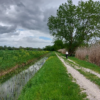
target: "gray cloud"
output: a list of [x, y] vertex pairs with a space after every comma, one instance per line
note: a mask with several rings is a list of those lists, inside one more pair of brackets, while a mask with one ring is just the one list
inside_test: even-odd
[[[41, 2], [43, 5], [43, 0], [9, 0], [11, 1], [4, 0], [0, 0], [0, 5], [2, 5], [2, 13], [3, 13], [0, 17], [0, 21], [6, 23], [6, 24], [10, 24], [16, 26], [14, 25], [19, 26], [20, 26], [27, 29], [36, 30], [42, 31], [47, 33], [48, 32], [47, 21], [47, 20], [50, 15], [54, 15], [56, 11], [56, 8], [52, 8], [46, 9], [43, 11], [43, 7], [41, 6]], [[9, 12], [9, 14], [4, 13], [13, 9], [11, 7], [12, 5], [14, 10], [13, 12]]]
[[0, 34], [7, 33], [14, 32], [16, 28], [16, 26], [0, 26]]
[[[59, 5], [66, 2], [66, 0], [0, 0], [0, 41], [0, 45], [4, 45], [2, 44], [13, 46], [11, 45], [17, 46], [21, 46], [19, 45], [25, 46], [29, 46], [27, 45], [34, 47], [38, 46], [43, 47], [46, 45], [52, 44], [50, 42], [50, 41], [43, 40], [39, 39], [39, 34], [38, 39], [36, 38], [31, 38], [27, 36], [26, 37], [22, 36], [20, 31], [18, 31], [18, 27], [20, 30], [20, 28], [24, 30], [29, 30], [27, 31], [32, 30], [31, 33], [33, 32], [34, 36], [36, 36], [37, 37], [38, 32], [39, 33], [41, 33], [41, 36], [47, 36], [47, 33], [49, 37], [49, 31], [47, 25], [48, 17], [50, 17], [52, 15], [56, 15], [56, 11], [59, 6]], [[77, 1], [79, 0], [74, 0], [74, 2]], [[26, 31], [22, 32], [24, 33]], [[17, 40], [15, 39], [18, 38]], [[28, 32], [27, 34], [29, 34]], [[34, 33], [35, 32], [37, 33]]]

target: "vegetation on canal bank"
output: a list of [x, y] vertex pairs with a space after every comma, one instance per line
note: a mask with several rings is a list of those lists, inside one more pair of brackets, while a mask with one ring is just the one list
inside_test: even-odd
[[[7, 74], [0, 76], [0, 84], [6, 81], [14, 75], [17, 74], [26, 69], [33, 64], [38, 60], [43, 57], [46, 56], [50, 55], [50, 53], [48, 53], [46, 52], [46, 53], [37, 57], [32, 59], [31, 61], [30, 59], [30, 63], [29, 61], [25, 62], [28, 64], [26, 64], [22, 65], [24, 64], [18, 65], [21, 67], [19, 67], [14, 70], [12, 70], [12, 71], [7, 73]], [[7, 71], [9, 71], [8, 69]], [[27, 63], [27, 62], [28, 62], [28, 63]]]
[[47, 53], [49, 51], [35, 51], [27, 50], [29, 51], [25, 50], [21, 49], [22, 50], [1, 50], [0, 53], [0, 72], [2, 72], [11, 68], [17, 65], [21, 65], [23, 63], [27, 63], [27, 61], [31, 60], [40, 56]]
[[31, 80], [30, 78], [30, 80], [23, 89], [20, 95], [18, 100], [83, 100], [86, 96], [86, 94], [81, 92], [80, 88], [79, 87], [76, 83], [72, 82], [72, 77], [67, 73], [66, 69], [62, 63], [57, 56], [53, 53], [52, 53], [43, 66], [35, 75]]

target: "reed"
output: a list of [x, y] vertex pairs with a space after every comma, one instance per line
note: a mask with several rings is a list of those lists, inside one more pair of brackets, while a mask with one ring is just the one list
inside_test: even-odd
[[81, 47], [76, 50], [75, 57], [82, 60], [86, 60], [99, 66], [100, 66], [100, 44], [94, 44], [96, 45], [92, 45], [89, 47]]

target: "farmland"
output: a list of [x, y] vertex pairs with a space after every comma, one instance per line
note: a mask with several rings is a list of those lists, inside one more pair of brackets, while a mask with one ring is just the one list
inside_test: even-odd
[[0, 53], [0, 72], [7, 70], [17, 65], [19, 65], [23, 63], [26, 64], [28, 61], [41, 56], [42, 55], [48, 53], [45, 51], [29, 51], [25, 50], [21, 49], [23, 50], [1, 50]]
[[19, 73], [25, 69], [26, 69], [34, 63], [39, 59], [45, 55], [46, 54], [48, 54], [48, 51], [38, 51], [26, 50], [20, 49], [22, 50], [1, 50], [0, 53], [0, 83], [2, 83], [6, 81], [13, 76]]

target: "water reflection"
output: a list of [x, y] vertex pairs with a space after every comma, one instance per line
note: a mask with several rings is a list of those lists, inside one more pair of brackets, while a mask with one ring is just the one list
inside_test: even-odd
[[31, 66], [27, 69], [23, 71], [17, 75], [16, 75], [4, 83], [0, 85], [0, 100], [17, 100], [18, 97], [22, 89], [29, 80], [29, 79], [33, 77], [33, 76], [42, 66], [45, 62], [47, 58], [48, 57], [46, 57], [42, 59], [37, 62], [33, 65]]

